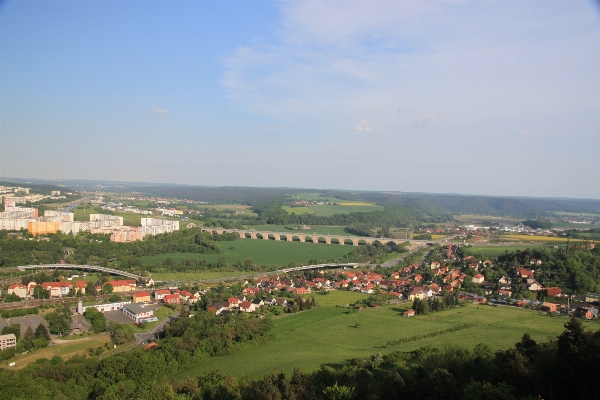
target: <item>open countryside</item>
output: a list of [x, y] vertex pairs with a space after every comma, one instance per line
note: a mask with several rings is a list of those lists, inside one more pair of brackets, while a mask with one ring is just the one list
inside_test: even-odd
[[163, 261], [169, 258], [178, 261], [182, 259], [193, 259], [204, 260], [208, 263], [216, 263], [222, 260], [227, 264], [234, 264], [243, 261], [247, 258], [251, 258], [255, 264], [271, 266], [282, 266], [291, 263], [307, 264], [311, 260], [336, 260], [353, 250], [354, 246], [324, 245], [320, 244], [265, 240], [240, 239], [235, 241], [223, 241], [218, 243], [222, 249], [222, 253], [212, 254], [180, 253], [170, 253], [139, 258], [146, 265], [152, 265], [159, 261]]
[[[215, 369], [240, 377], [245, 374], [256, 380], [274, 371], [284, 371], [290, 374], [295, 366], [306, 372], [318, 369], [321, 364], [332, 367], [340, 367], [347, 364], [354, 357], [365, 357], [378, 353], [386, 354], [395, 351], [410, 351], [426, 346], [439, 346], [441, 342], [471, 348], [480, 343], [485, 343], [498, 350], [511, 347], [520, 340], [524, 333], [529, 333], [535, 341], [544, 341], [561, 333], [564, 329], [563, 324], [569, 319], [562, 317], [541, 316], [538, 312], [512, 307], [477, 306], [473, 305], [449, 310], [427, 316], [408, 318], [402, 317], [402, 312], [410, 308], [411, 302], [352, 313], [345, 309], [326, 306], [298, 314], [275, 319], [275, 338], [264, 345], [235, 354], [209, 359], [195, 367], [180, 372], [174, 375], [179, 380]], [[426, 338], [387, 348], [376, 348], [392, 341], [456, 327], [465, 323], [473, 327], [431, 338]], [[328, 295], [315, 295], [317, 302], [329, 296], [335, 297], [337, 293], [333, 292]], [[597, 329], [598, 325], [589, 323], [589, 329]], [[337, 304], [346, 302], [346, 297]]]

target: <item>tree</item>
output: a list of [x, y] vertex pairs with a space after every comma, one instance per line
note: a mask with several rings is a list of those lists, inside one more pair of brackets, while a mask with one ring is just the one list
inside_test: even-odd
[[24, 335], [24, 339], [30, 342], [33, 342], [36, 338], [35, 334], [31, 326], [28, 326], [28, 327]]
[[89, 281], [88, 281], [86, 285], [85, 290], [87, 294], [96, 295], [97, 293], [96, 286], [93, 282]]
[[106, 319], [104, 315], [94, 307], [88, 307], [84, 313], [84, 317], [92, 324], [91, 328], [96, 332], [104, 332], [106, 329]]
[[354, 392], [354, 388], [345, 386], [338, 386], [337, 381], [333, 386], [329, 386], [324, 389], [323, 392], [325, 396], [328, 400], [349, 400], [353, 398]]
[[111, 302], [115, 302], [119, 301], [119, 296], [115, 293], [114, 293], [109, 297], [109, 301]]
[[119, 345], [130, 342], [135, 340], [133, 333], [128, 330], [123, 324], [120, 324], [115, 327], [111, 337], [112, 340], [115, 345]]
[[67, 304], [57, 308], [55, 312], [47, 314], [45, 317], [49, 324], [50, 329], [50, 333], [51, 333], [63, 336], [68, 334], [70, 331], [70, 326], [72, 322], [72, 314]]
[[19, 324], [11, 324], [10, 326], [6, 326], [1, 330], [0, 334], [4, 335], [7, 334], [14, 334], [18, 340], [20, 336], [21, 325]]
[[113, 288], [112, 284], [108, 283], [105, 283], [102, 287], [102, 291], [105, 293], [111, 293], [113, 292]]
[[33, 293], [35, 298], [38, 299], [49, 299], [50, 297], [50, 291], [45, 289], [42, 287], [38, 285], [39, 286], [35, 286], [34, 289]]
[[50, 335], [48, 331], [48, 330], [44, 324], [40, 323], [36, 329], [35, 332], [35, 338], [38, 339], [42, 338], [48, 340], [50, 340]]

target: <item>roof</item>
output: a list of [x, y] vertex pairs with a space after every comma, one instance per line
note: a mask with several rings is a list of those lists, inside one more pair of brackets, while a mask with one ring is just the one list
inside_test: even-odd
[[147, 312], [153, 310], [147, 310], [143, 307], [140, 305], [136, 303], [129, 303], [131, 304], [126, 304], [122, 307], [125, 309], [133, 313], [134, 314], [138, 314]]
[[164, 294], [165, 295], [171, 294], [170, 290], [168, 289], [159, 289], [161, 290], [157, 290], [156, 289], [155, 294], [162, 295]]
[[17, 283], [17, 284], [10, 285], [8, 289], [23, 288], [25, 289], [27, 287], [22, 284]]
[[149, 297], [150, 295], [150, 293], [148, 292], [138, 292], [140, 293], [136, 293], [135, 292], [134, 297]]

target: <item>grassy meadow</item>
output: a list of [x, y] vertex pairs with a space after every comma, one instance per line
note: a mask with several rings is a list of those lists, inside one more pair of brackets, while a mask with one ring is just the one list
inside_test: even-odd
[[[334, 367], [342, 366], [352, 358], [368, 356], [379, 352], [384, 354], [396, 351], [411, 351], [424, 346], [462, 345], [470, 349], [479, 343], [485, 343], [496, 349], [512, 347], [525, 333], [529, 333], [535, 341], [544, 341], [561, 333], [564, 329], [563, 325], [567, 320], [563, 317], [542, 316], [537, 312], [511, 307], [496, 307], [471, 305], [424, 316], [407, 318], [400, 316], [411, 304], [384, 306], [378, 309], [369, 309], [351, 314], [345, 309], [332, 307], [339, 295], [339, 305], [349, 302], [344, 292], [334, 292], [328, 295], [314, 295], [318, 303], [323, 304], [319, 308], [298, 314], [280, 317], [274, 320], [276, 337], [264, 345], [235, 354], [208, 359], [193, 367], [176, 373], [174, 377], [180, 379], [193, 378], [214, 368], [238, 377], [246, 374], [255, 380], [271, 373], [283, 371], [290, 375], [295, 366], [304, 371], [319, 369], [321, 364]], [[447, 329], [468, 323], [472, 327], [429, 338], [421, 338], [401, 344], [378, 348], [392, 341]], [[600, 326], [596, 323], [584, 322], [587, 328], [597, 330]]]
[[145, 265], [153, 265], [158, 261], [162, 261], [169, 257], [177, 261], [181, 259], [196, 259], [205, 260], [209, 263], [215, 263], [222, 258], [228, 264], [233, 264], [240, 262], [249, 257], [257, 264], [272, 266], [281, 266], [289, 264], [290, 262], [307, 264], [309, 260], [315, 259], [324, 261], [332, 259], [336, 260], [353, 250], [354, 246], [346, 245], [333, 245], [293, 242], [253, 239], [241, 239], [234, 241], [223, 241], [219, 243], [223, 251], [217, 254], [177, 253], [168, 253], [155, 256], [139, 257]]
[[536, 245], [535, 244], [531, 245], [510, 245], [488, 246], [484, 246], [462, 247], [463, 251], [468, 255], [480, 255], [492, 259], [496, 258], [500, 255], [505, 253], [505, 251], [512, 252], [519, 250], [531, 249], [542, 246], [544, 244], [540, 244]]
[[12, 358], [0, 364], [0, 367], [7, 367], [8, 362], [15, 362], [16, 364], [10, 369], [21, 369], [40, 358], [45, 358], [50, 359], [55, 356], [59, 356], [64, 360], [83, 354], [89, 349], [103, 346], [110, 341], [110, 335], [104, 334], [82, 339], [84, 340], [64, 344], [54, 345], [34, 351], [30, 353]]

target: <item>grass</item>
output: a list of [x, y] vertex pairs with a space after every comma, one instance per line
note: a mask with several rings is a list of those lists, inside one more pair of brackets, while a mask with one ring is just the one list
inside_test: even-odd
[[311, 208], [307, 207], [300, 207], [282, 206], [283, 209], [290, 214], [294, 213], [297, 215], [310, 214], [314, 214], [314, 212]]
[[385, 210], [383, 206], [372, 205], [368, 206], [344, 205], [319, 205], [315, 206], [310, 206], [316, 216], [332, 216], [336, 214], [348, 214], [354, 212], [360, 212], [381, 211]]
[[304, 297], [309, 297], [314, 296], [317, 303], [320, 307], [327, 307], [344, 306], [362, 299], [365, 299], [369, 297], [369, 295], [363, 293], [357, 292], [353, 292], [341, 290], [333, 290], [326, 294], [315, 293]]
[[286, 265], [291, 262], [304, 264], [313, 259], [326, 261], [331, 259], [336, 260], [353, 250], [354, 246], [346, 245], [333, 245], [293, 242], [253, 239], [240, 239], [235, 241], [223, 241], [219, 243], [223, 251], [217, 254], [177, 253], [168, 253], [155, 256], [139, 257], [145, 265], [153, 265], [158, 261], [162, 261], [169, 257], [177, 261], [181, 259], [195, 259], [204, 260], [209, 263], [215, 263], [221, 259], [230, 265], [240, 262], [249, 257], [258, 265], [278, 266]]
[[[98, 214], [102, 211], [100, 207], [86, 206], [79, 206], [72, 211], [75, 215], [75, 221], [89, 221], [90, 219], [89, 214]], [[123, 225], [128, 226], [141, 226], [141, 218], [150, 217], [153, 215], [146, 215], [131, 213], [117, 212], [113, 212], [112, 215], [119, 216], [123, 217]]]
[[280, 232], [288, 232], [291, 234], [313, 234], [313, 233], [330, 235], [351, 236], [356, 236], [345, 231], [343, 226], [310, 226], [310, 229], [304, 229], [292, 230], [285, 228], [285, 225], [256, 225], [252, 226], [249, 226], [249, 228], [259, 231]]
[[[480, 343], [487, 343], [495, 349], [512, 347], [527, 332], [535, 341], [544, 341], [561, 333], [564, 329], [563, 325], [567, 320], [563, 317], [543, 316], [536, 312], [510, 307], [468, 306], [429, 315], [406, 318], [399, 315], [409, 307], [407, 302], [401, 306], [389, 306], [352, 313], [340, 308], [322, 306], [314, 310], [280, 318], [274, 320], [276, 337], [264, 345], [231, 355], [209, 359], [191, 368], [178, 372], [173, 376], [177, 379], [193, 378], [214, 368], [238, 377], [246, 374], [255, 380], [273, 372], [283, 371], [290, 375], [295, 366], [306, 372], [317, 369], [323, 364], [333, 367], [345, 365], [351, 358], [368, 356], [380, 352], [385, 354], [395, 351], [411, 351], [424, 346], [443, 346], [446, 342], [471, 348]], [[383, 349], [376, 347], [398, 339], [446, 329], [467, 323], [474, 327], [430, 338], [421, 339]], [[586, 328], [597, 329], [599, 325], [585, 322]]]
[[506, 245], [504, 246], [484, 246], [462, 247], [463, 251], [468, 255], [480, 255], [491, 259], [496, 258], [500, 255], [505, 253], [505, 251], [512, 252], [518, 250], [524, 250], [528, 248], [531, 249], [535, 247], [540, 247], [535, 245]]
[[[500, 236], [501, 238], [516, 239], [523, 241], [536, 242], [547, 242], [551, 243], [562, 242], [566, 243], [570, 239], [558, 237], [538, 236], [522, 235], [512, 234], [504, 235]], [[571, 239], [571, 242], [575, 242], [579, 240], [576, 239]]]
[[99, 335], [87, 338], [87, 340], [77, 342], [50, 346], [24, 355], [15, 357], [2, 363], [1, 367], [5, 367], [10, 362], [16, 362], [15, 367], [11, 367], [11, 369], [21, 369], [40, 358], [45, 358], [50, 359], [55, 356], [60, 356], [64, 361], [76, 355], [84, 354], [88, 349], [103, 346], [105, 343], [110, 341], [110, 335], [106, 334], [107, 335]]
[[248, 274], [250, 274], [242, 271], [200, 271], [196, 272], [168, 272], [152, 273], [152, 278], [156, 281], [168, 282], [169, 281], [197, 281], [201, 280], [224, 279]]

